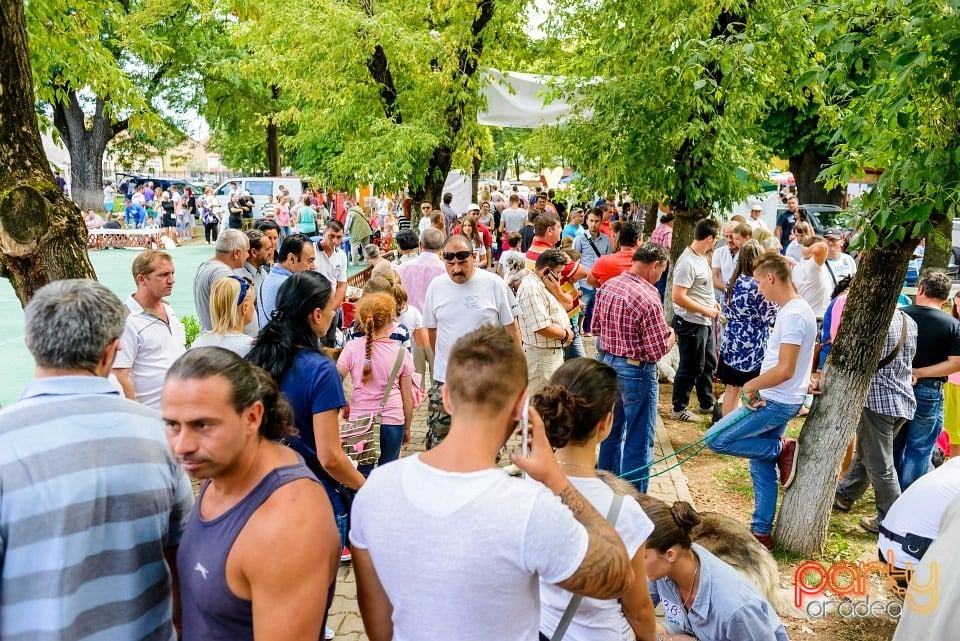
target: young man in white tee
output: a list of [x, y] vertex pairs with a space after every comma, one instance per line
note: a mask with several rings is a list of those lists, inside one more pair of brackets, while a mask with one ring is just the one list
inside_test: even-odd
[[817, 319], [822, 319], [830, 300], [830, 296], [834, 286], [826, 265], [828, 253], [828, 248], [824, 239], [818, 236], [807, 237], [803, 242], [803, 253], [804, 259], [792, 268], [792, 279], [798, 293], [811, 307]]
[[751, 527], [754, 536], [770, 550], [773, 546], [771, 534], [778, 492], [777, 475], [784, 489], [792, 482], [798, 450], [796, 440], [783, 438], [787, 422], [796, 416], [803, 404], [809, 383], [816, 335], [816, 319], [810, 307], [798, 294], [791, 281], [789, 261], [781, 255], [769, 252], [760, 256], [754, 269], [754, 277], [764, 298], [777, 304], [779, 308], [773, 330], [766, 347], [760, 375], [745, 384], [741, 393], [744, 406], [726, 416], [707, 431], [704, 438], [709, 448], [716, 452], [750, 459], [750, 470], [755, 498], [755, 507]]
[[496, 467], [496, 455], [515, 429], [525, 410], [527, 368], [521, 348], [502, 326], [486, 325], [458, 339], [451, 352], [442, 399], [453, 417], [448, 437], [435, 448], [375, 469], [353, 503], [351, 533], [359, 606], [370, 641], [433, 641], [441, 639], [496, 639], [500, 641], [527, 641], [538, 638], [540, 580], [571, 592], [601, 599], [618, 598], [635, 579], [623, 544], [613, 528], [571, 484], [554, 457], [539, 417], [530, 409], [530, 457], [510, 457], [531, 479], [511, 478]]

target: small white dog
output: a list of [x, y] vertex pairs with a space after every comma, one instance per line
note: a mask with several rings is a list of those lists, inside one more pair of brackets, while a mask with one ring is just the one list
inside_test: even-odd
[[679, 352], [675, 343], [674, 345], [657, 363], [658, 377], [659, 383], [673, 383], [679, 363]]

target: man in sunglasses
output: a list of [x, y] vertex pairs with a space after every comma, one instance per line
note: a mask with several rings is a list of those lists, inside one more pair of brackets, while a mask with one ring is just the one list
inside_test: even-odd
[[[439, 397], [439, 389], [445, 380], [450, 350], [457, 339], [485, 324], [496, 324], [504, 326], [520, 345], [520, 334], [516, 319], [516, 299], [503, 279], [488, 271], [478, 269], [470, 241], [462, 235], [449, 236], [444, 244], [441, 255], [447, 274], [432, 280], [427, 288], [423, 309], [424, 325], [428, 330], [431, 346], [434, 352], [434, 362], [433, 371], [434, 387], [431, 391], [431, 399]], [[431, 418], [443, 421], [443, 416]]]

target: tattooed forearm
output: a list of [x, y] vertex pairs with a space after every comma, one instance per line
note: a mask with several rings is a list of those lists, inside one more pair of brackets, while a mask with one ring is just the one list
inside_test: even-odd
[[629, 587], [633, 579], [633, 571], [623, 543], [613, 526], [569, 483], [559, 494], [561, 501], [569, 507], [578, 521], [586, 528], [589, 538], [588, 550], [580, 566], [574, 574], [565, 581], [558, 584], [561, 588], [583, 595], [601, 599], [609, 599], [619, 596]]

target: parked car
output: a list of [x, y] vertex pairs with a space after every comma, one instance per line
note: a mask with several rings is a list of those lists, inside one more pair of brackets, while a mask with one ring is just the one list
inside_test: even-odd
[[185, 187], [189, 187], [197, 194], [203, 194], [203, 188], [197, 186], [188, 180], [181, 178], [174, 178], [133, 173], [120, 172], [116, 174], [116, 183], [118, 186], [127, 185], [127, 190], [124, 194], [121, 189], [120, 195], [124, 197], [133, 193], [137, 186], [152, 182], [155, 190], [168, 191], [171, 185], [177, 186], [178, 190], [182, 193]]
[[[832, 204], [813, 204], [800, 205], [800, 212], [813, 227], [816, 235], [822, 235], [826, 229], [837, 227], [845, 230], [849, 227], [850, 217], [849, 211]], [[786, 210], [786, 206], [782, 204], [777, 206], [777, 217]]]
[[238, 177], [226, 181], [214, 190], [214, 194], [226, 211], [229, 201], [229, 196], [231, 188], [231, 183], [236, 183], [239, 192], [248, 191], [256, 203], [255, 212], [255, 217], [259, 218], [263, 217], [263, 209], [268, 200], [268, 196], [276, 196], [282, 184], [288, 191], [290, 196], [295, 202], [299, 200], [303, 192], [304, 185], [298, 177]]

